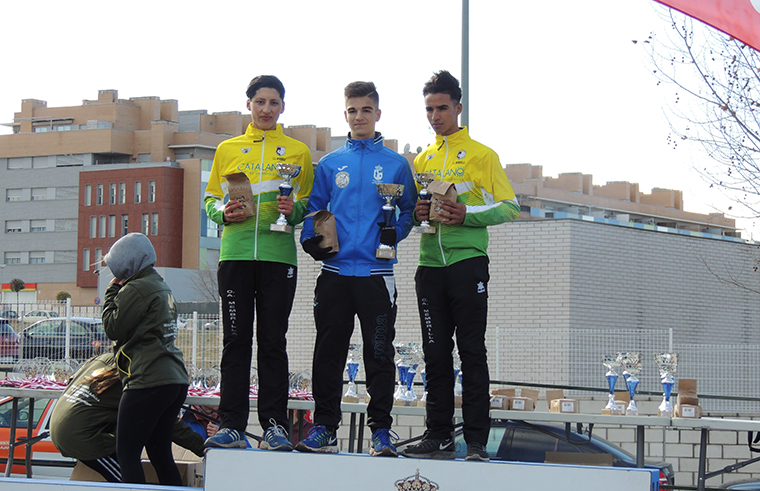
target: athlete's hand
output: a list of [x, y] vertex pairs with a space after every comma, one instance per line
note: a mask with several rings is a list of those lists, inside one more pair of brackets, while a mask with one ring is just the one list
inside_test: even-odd
[[245, 205], [244, 203], [237, 200], [229, 200], [225, 205], [223, 211], [223, 219], [225, 223], [236, 222], [243, 222], [246, 218], [242, 209]]
[[283, 214], [284, 216], [289, 217], [294, 209], [294, 204], [292, 196], [287, 196], [277, 195], [278, 207], [278, 212]]
[[418, 200], [415, 205], [414, 215], [417, 221], [422, 222], [429, 219], [430, 211], [430, 200]]
[[439, 215], [444, 218], [448, 218], [448, 221], [443, 221], [442, 223], [447, 225], [462, 224], [464, 221], [466, 213], [466, 205], [463, 203], [446, 200], [441, 202]]

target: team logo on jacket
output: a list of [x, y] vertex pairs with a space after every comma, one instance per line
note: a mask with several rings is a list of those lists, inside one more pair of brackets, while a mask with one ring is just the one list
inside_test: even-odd
[[435, 155], [436, 154], [429, 154], [426, 156], [427, 160], [431, 160]]
[[477, 293], [483, 293], [486, 291], [485, 284], [482, 282], [478, 282], [477, 285]]
[[460, 150], [457, 154], [457, 158], [459, 159], [463, 159], [466, 155], [466, 151], [464, 150]]
[[247, 147], [249, 148], [242, 148], [240, 149], [242, 153], [246, 154], [250, 152], [251, 148], [252, 147]]
[[346, 188], [350, 181], [350, 177], [348, 172], [340, 172], [336, 175], [335, 179], [335, 183], [338, 188]]
[[375, 181], [380, 182], [382, 181], [383, 177], [383, 170], [382, 166], [378, 165], [374, 168], [374, 170], [373, 177]]
[[281, 146], [277, 146], [276, 150], [276, 154], [279, 156], [281, 156], [285, 155], [286, 149], [285, 151], [285, 147]]
[[286, 277], [287, 279], [291, 279], [293, 278], [295, 274], [295, 270], [293, 267], [289, 267], [287, 271], [287, 275]]

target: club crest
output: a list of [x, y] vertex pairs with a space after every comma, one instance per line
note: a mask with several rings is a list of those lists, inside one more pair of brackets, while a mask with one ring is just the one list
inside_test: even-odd
[[276, 150], [276, 154], [279, 156], [284, 156], [286, 152], [285, 147], [281, 146], [277, 146]]
[[338, 188], [346, 188], [350, 181], [350, 177], [348, 172], [340, 172], [336, 175], [335, 179], [335, 183]]
[[466, 155], [466, 151], [464, 150], [460, 150], [457, 154], [457, 158], [459, 159], [463, 159]]
[[243, 154], [246, 154], [250, 152], [251, 148], [252, 147], [247, 147], [249, 148], [242, 148], [240, 149]]
[[374, 169], [373, 177], [375, 181], [382, 182], [383, 178], [383, 170], [382, 166], [378, 165]]

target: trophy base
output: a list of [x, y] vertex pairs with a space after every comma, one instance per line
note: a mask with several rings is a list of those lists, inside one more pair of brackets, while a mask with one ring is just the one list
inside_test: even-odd
[[289, 233], [292, 231], [292, 227], [290, 226], [291, 225], [274, 223], [270, 225], [270, 231]]
[[381, 259], [395, 259], [396, 255], [396, 253], [395, 249], [391, 248], [385, 249], [387, 248], [378, 248], [376, 251], [376, 258]]
[[601, 414], [604, 415], [623, 415], [625, 414], [624, 410], [620, 409], [621, 408], [615, 409], [610, 409], [604, 408], [606, 409], [602, 409]]
[[345, 396], [342, 398], [342, 402], [351, 403], [359, 403], [359, 399], [360, 400], [358, 396], [356, 397], [349, 396]]
[[413, 232], [423, 234], [435, 234], [436, 232], [435, 227], [431, 226], [417, 226], [413, 228]]
[[426, 407], [426, 401], [417, 401], [416, 406], [419, 407]]

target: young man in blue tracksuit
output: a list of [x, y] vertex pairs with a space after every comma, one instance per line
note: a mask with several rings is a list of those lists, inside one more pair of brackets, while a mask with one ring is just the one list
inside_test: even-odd
[[[380, 117], [379, 98], [373, 82], [353, 82], [345, 88], [345, 116], [351, 130], [346, 145], [322, 158], [317, 167], [307, 213], [328, 209], [335, 215], [339, 252], [319, 246], [322, 236], [315, 235], [312, 218], [306, 218], [300, 240], [305, 251], [324, 263], [315, 288], [314, 314], [317, 334], [313, 359], [313, 393], [315, 401], [314, 425], [307, 438], [296, 444], [296, 451], [334, 453], [338, 451], [336, 433], [341, 418], [342, 374], [356, 314], [360, 320], [363, 342], [363, 356], [366, 374], [367, 390], [371, 396], [367, 411], [372, 435], [371, 455], [397, 456], [397, 452], [390, 440], [391, 416], [395, 379], [394, 346], [397, 293], [393, 273], [395, 259], [378, 259], [375, 252], [380, 244], [394, 246], [411, 231], [416, 197], [416, 189], [410, 166], [406, 159], [383, 145], [383, 138], [374, 128]], [[397, 219], [394, 214], [390, 227], [383, 223], [383, 200], [377, 192], [377, 183], [392, 183], [404, 185], [403, 194], [393, 202], [399, 211]]]

